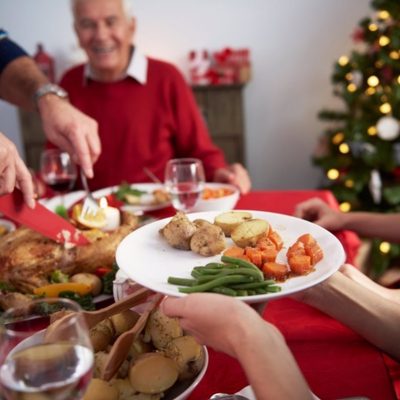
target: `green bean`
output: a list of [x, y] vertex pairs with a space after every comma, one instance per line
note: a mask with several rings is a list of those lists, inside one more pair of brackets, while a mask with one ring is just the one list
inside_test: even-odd
[[168, 277], [168, 283], [181, 286], [193, 286], [197, 284], [198, 283], [197, 280], [193, 279], [188, 279], [176, 277], [169, 276], [171, 277]]
[[248, 295], [251, 296], [256, 294], [256, 291], [254, 290], [248, 290]]
[[198, 278], [199, 282], [199, 283], [209, 281], [208, 277], [212, 276], [213, 277], [215, 278], [233, 274], [237, 275], [241, 275], [250, 276], [256, 281], [260, 281], [259, 282], [263, 280], [263, 275], [261, 271], [256, 271], [252, 269], [248, 268], [243, 268], [231, 269], [227, 268], [229, 269], [222, 269], [219, 274], [213, 275], [207, 275], [209, 276], [203, 275]]
[[263, 288], [256, 288], [255, 290], [257, 294], [266, 294], [267, 292], [267, 290]]
[[237, 292], [234, 290], [228, 287], [224, 286], [222, 288], [222, 286], [220, 287], [216, 287], [210, 290], [212, 291], [212, 292], [226, 295], [231, 296], [237, 296]]
[[[220, 274], [214, 275], [202, 275], [197, 278], [196, 278], [199, 284], [205, 283], [210, 281], [214, 279], [226, 276], [233, 275], [233, 273], [221, 272]], [[255, 278], [249, 274], [234, 274], [243, 276], [243, 280], [242, 283], [250, 283], [255, 281]]]
[[238, 266], [237, 264], [229, 263], [222, 263], [212, 262], [205, 265], [205, 268], [221, 268], [225, 267], [232, 268], [237, 268]]
[[201, 275], [201, 273], [200, 273], [196, 270], [193, 269], [191, 272], [191, 276], [196, 279], [198, 279]]
[[189, 287], [182, 287], [178, 290], [183, 293], [205, 292], [219, 286], [225, 286], [234, 283], [239, 283], [244, 281], [242, 280], [248, 278], [242, 275], [241, 275], [229, 275], [217, 278], [216, 278], [208, 282]]
[[252, 263], [242, 259], [238, 258], [231, 257], [223, 255], [221, 258], [221, 261], [228, 263], [236, 264], [240, 266], [241, 267], [254, 269], [260, 271], [258, 267]]
[[215, 268], [199, 267], [195, 267], [197, 268], [196, 271], [197, 272], [201, 275], [205, 274], [204, 275], [218, 274], [224, 269], [221, 267]]
[[247, 296], [248, 294], [247, 290], [237, 289], [239, 290], [236, 290], [238, 296]]
[[283, 289], [279, 286], [275, 286], [271, 285], [264, 288], [268, 291], [266, 292], [271, 292], [271, 293], [275, 292], [279, 292]]
[[257, 282], [252, 282], [243, 284], [233, 285], [232, 286], [233, 289], [251, 289], [264, 288], [275, 284], [275, 281], [273, 280], [263, 280], [265, 281]]

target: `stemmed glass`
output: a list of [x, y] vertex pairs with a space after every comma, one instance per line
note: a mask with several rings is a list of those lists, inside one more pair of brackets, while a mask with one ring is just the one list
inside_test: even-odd
[[179, 159], [172, 159], [168, 161], [165, 171], [165, 179], [164, 181], [166, 189], [171, 197], [172, 205], [176, 210], [186, 212], [191, 211], [199, 199], [203, 190], [205, 182], [205, 175], [203, 166], [200, 160], [193, 158], [181, 158]]
[[[29, 304], [8, 310], [1, 315], [0, 320], [0, 392], [4, 394], [7, 400], [26, 399], [39, 399], [69, 400], [82, 398], [85, 391], [91, 379], [94, 357], [87, 326], [78, 304], [68, 299], [59, 298], [35, 299]], [[67, 317], [62, 317], [53, 324], [48, 329], [44, 329], [49, 321], [48, 312], [62, 310], [63, 315], [70, 313]]]
[[64, 207], [64, 194], [71, 190], [74, 185], [77, 178], [77, 168], [68, 153], [58, 149], [47, 149], [42, 152], [40, 162], [40, 173], [44, 182], [57, 193], [61, 196], [61, 203]]

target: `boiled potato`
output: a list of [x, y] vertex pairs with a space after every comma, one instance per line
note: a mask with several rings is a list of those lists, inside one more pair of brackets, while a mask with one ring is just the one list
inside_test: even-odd
[[218, 254], [224, 250], [226, 246], [225, 240], [225, 236], [221, 228], [215, 225], [211, 224], [204, 224], [202, 227], [198, 228], [191, 238], [190, 243], [190, 247], [192, 251], [196, 253], [206, 257], [211, 256]]
[[267, 221], [259, 219], [251, 219], [240, 224], [233, 230], [231, 234], [231, 238], [236, 245], [243, 248], [250, 246], [254, 247], [256, 244], [258, 239], [269, 231], [270, 227], [269, 223]]
[[101, 279], [97, 276], [93, 274], [89, 273], [79, 273], [74, 275], [70, 278], [71, 283], [72, 282], [81, 283], [85, 284], [90, 287], [90, 293], [94, 296], [96, 296], [100, 294], [102, 289], [102, 283]]
[[146, 325], [144, 339], [146, 342], [152, 341], [153, 345], [158, 349], [162, 350], [171, 340], [175, 338], [183, 335], [183, 331], [181, 327], [177, 318], [172, 318], [168, 317], [164, 314], [158, 309], [157, 309], [151, 313]]
[[197, 342], [193, 336], [184, 336], [173, 339], [169, 342], [165, 350], [165, 354], [176, 362], [179, 370], [179, 380], [192, 379], [199, 373], [204, 363], [204, 354], [202, 346]]
[[119, 335], [133, 327], [139, 318], [139, 314], [132, 310], [128, 309], [121, 312], [110, 317], [111, 322], [114, 328], [115, 334], [115, 335], [119, 336]]
[[233, 230], [240, 224], [252, 218], [252, 214], [248, 212], [242, 211], [231, 211], [229, 212], [225, 212], [215, 217], [214, 224], [220, 227], [223, 231], [226, 236], [230, 237]]
[[111, 343], [112, 339], [114, 335], [114, 328], [109, 319], [105, 319], [90, 329], [89, 333], [94, 352], [106, 350]]
[[134, 340], [130, 348], [128, 355], [130, 359], [134, 360], [136, 359], [142, 354], [151, 352], [154, 349], [150, 343], [147, 343], [143, 341], [141, 337], [138, 337], [138, 338]]
[[87, 390], [82, 400], [119, 400], [119, 394], [118, 390], [109, 383], [105, 381], [100, 379], [94, 378], [90, 382]]
[[140, 356], [133, 364], [130, 370], [129, 376], [129, 380], [133, 388], [140, 392], [150, 394], [160, 393], [171, 387], [178, 380], [178, 368], [175, 362], [161, 353], [148, 353]]

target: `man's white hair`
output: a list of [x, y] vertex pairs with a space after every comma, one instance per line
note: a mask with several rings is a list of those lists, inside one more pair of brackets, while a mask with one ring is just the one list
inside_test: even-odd
[[[122, 2], [124, 12], [127, 17], [133, 16], [132, 15], [132, 7], [131, 0], [121, 0]], [[72, 12], [72, 13], [75, 18], [75, 10], [77, 5], [81, 0], [70, 0]]]

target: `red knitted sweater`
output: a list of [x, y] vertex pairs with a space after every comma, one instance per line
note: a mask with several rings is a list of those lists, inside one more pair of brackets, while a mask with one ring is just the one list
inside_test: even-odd
[[185, 157], [195, 157], [203, 160], [208, 180], [212, 180], [215, 169], [226, 166], [223, 154], [211, 141], [203, 119], [198, 110], [193, 94], [181, 75], [175, 67], [165, 62], [149, 59], [147, 81], [144, 85], [129, 77], [117, 82], [104, 83], [84, 78], [82, 64], [68, 71], [61, 80], [61, 86], [67, 90], [72, 104], [98, 122], [102, 148], [102, 153], [94, 168], [94, 177], [90, 182], [91, 190], [119, 184], [124, 180], [131, 183], [150, 181], [143, 171], [143, 167], [147, 167], [162, 180], [166, 163], [170, 158]]

